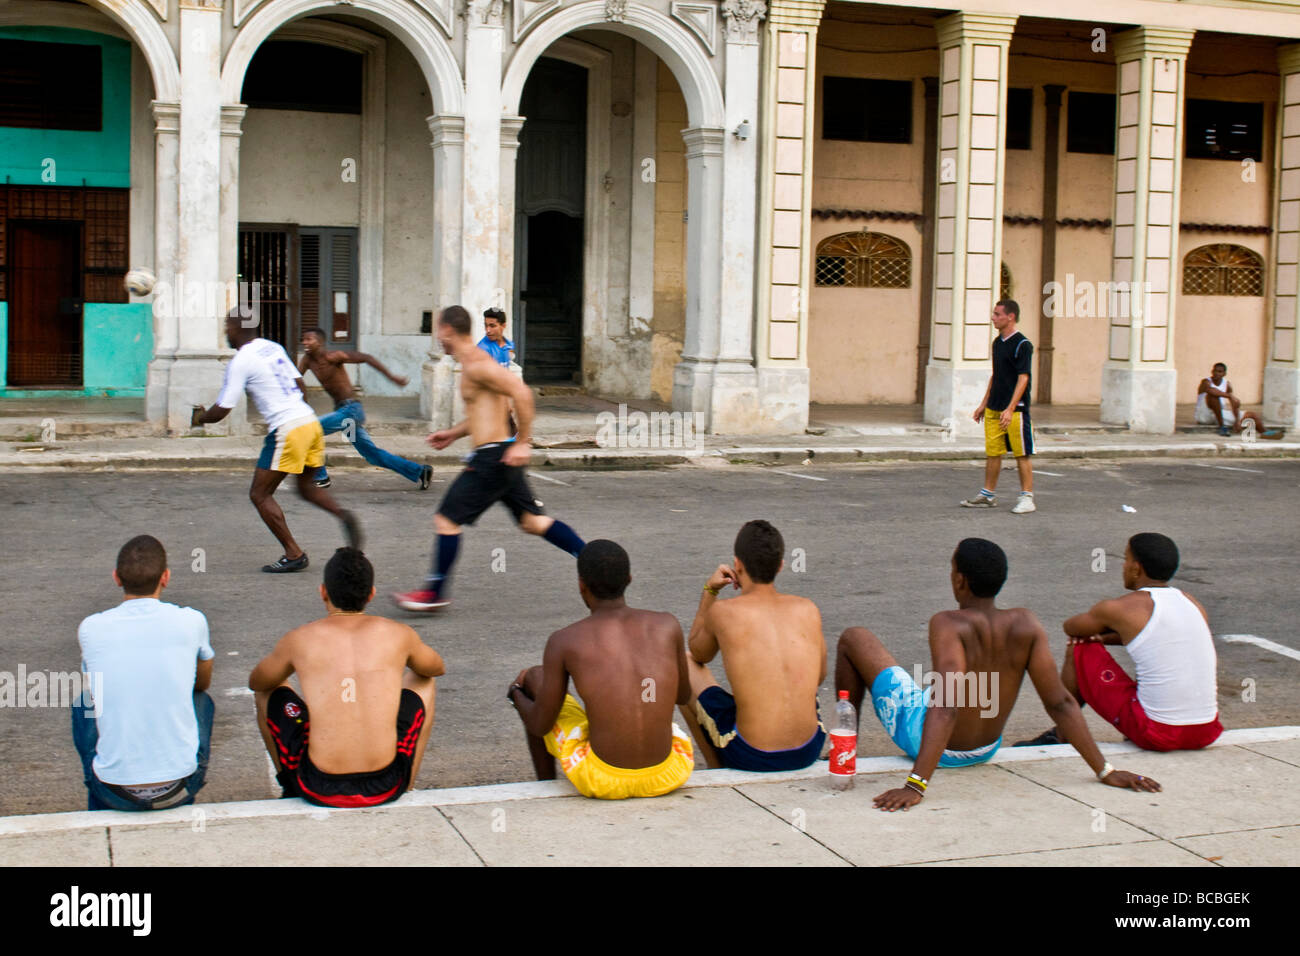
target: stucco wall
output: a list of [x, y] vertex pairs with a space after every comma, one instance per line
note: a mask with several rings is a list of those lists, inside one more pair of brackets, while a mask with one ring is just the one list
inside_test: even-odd
[[241, 222], [268, 223], [294, 223], [307, 226], [358, 226], [360, 211], [360, 192], [358, 182], [343, 182], [342, 161], [347, 158], [360, 159], [361, 115], [284, 110], [248, 109], [244, 121], [240, 149], [239, 218]]
[[662, 60], [658, 65], [655, 219], [655, 270], [651, 381], [652, 396], [664, 401], [671, 401], [674, 367], [680, 359], [685, 333], [685, 278], [686, 224], [682, 217], [686, 206], [686, 175], [685, 148], [681, 131], [689, 126], [685, 102], [676, 80]]

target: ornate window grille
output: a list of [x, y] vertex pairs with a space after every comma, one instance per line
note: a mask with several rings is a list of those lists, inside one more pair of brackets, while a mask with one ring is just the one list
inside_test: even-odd
[[815, 285], [828, 287], [911, 288], [911, 252], [907, 244], [893, 237], [884, 234], [862, 231], [834, 235], [823, 240], [817, 245]]
[[1264, 264], [1260, 255], [1242, 246], [1226, 243], [1219, 243], [1200, 247], [1191, 251], [1185, 258], [1183, 276], [1183, 295], [1263, 296], [1264, 292]]

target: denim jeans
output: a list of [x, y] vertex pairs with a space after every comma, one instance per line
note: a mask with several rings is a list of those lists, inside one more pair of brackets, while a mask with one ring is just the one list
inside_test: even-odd
[[[366, 462], [373, 465], [391, 470], [413, 482], [418, 482], [422, 469], [421, 465], [379, 448], [364, 429], [365, 414], [360, 402], [354, 399], [346, 402], [319, 420], [325, 435], [343, 432]], [[317, 472], [317, 480], [327, 478], [326, 469], [323, 465]]]
[[[88, 809], [135, 811], [149, 809], [116, 793], [98, 779], [92, 768], [99, 736], [97, 721], [92, 708], [86, 708], [84, 696], [72, 706], [72, 736], [82, 761], [84, 781], [88, 792]], [[212, 699], [206, 692], [195, 691], [193, 695], [194, 709], [198, 725], [199, 743], [197, 754], [197, 769], [185, 780], [186, 798], [168, 806], [183, 806], [193, 803], [195, 795], [203, 787], [210, 754], [210, 741], [215, 709]], [[148, 741], [140, 741], [140, 746], [147, 746]]]

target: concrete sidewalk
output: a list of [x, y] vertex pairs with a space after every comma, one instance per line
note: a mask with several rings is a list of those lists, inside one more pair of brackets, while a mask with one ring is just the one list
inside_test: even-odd
[[924, 802], [906, 813], [887, 814], [871, 808], [872, 797], [901, 783], [912, 763], [902, 756], [859, 759], [856, 787], [844, 793], [829, 790], [823, 761], [803, 772], [763, 775], [731, 771], [697, 771], [683, 789], [662, 798], [611, 802], [583, 799], [564, 781], [411, 792], [395, 804], [372, 810], [324, 810], [297, 799], [193, 806], [146, 815], [107, 811], [0, 817], [0, 866], [436, 865], [465, 866], [774, 865], [1211, 866], [1295, 865], [1300, 859], [1300, 726], [1230, 730], [1206, 751], [1160, 754], [1140, 751], [1128, 743], [1100, 745], [1114, 765], [1158, 778], [1165, 790], [1155, 795], [1102, 786], [1070, 746], [1003, 749], [988, 766], [939, 771]]

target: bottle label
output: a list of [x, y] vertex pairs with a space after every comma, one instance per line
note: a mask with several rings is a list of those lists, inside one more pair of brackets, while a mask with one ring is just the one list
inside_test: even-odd
[[829, 735], [831, 743], [831, 749], [829, 755], [829, 769], [832, 774], [845, 775], [854, 775], [856, 770], [856, 734], [833, 733]]

